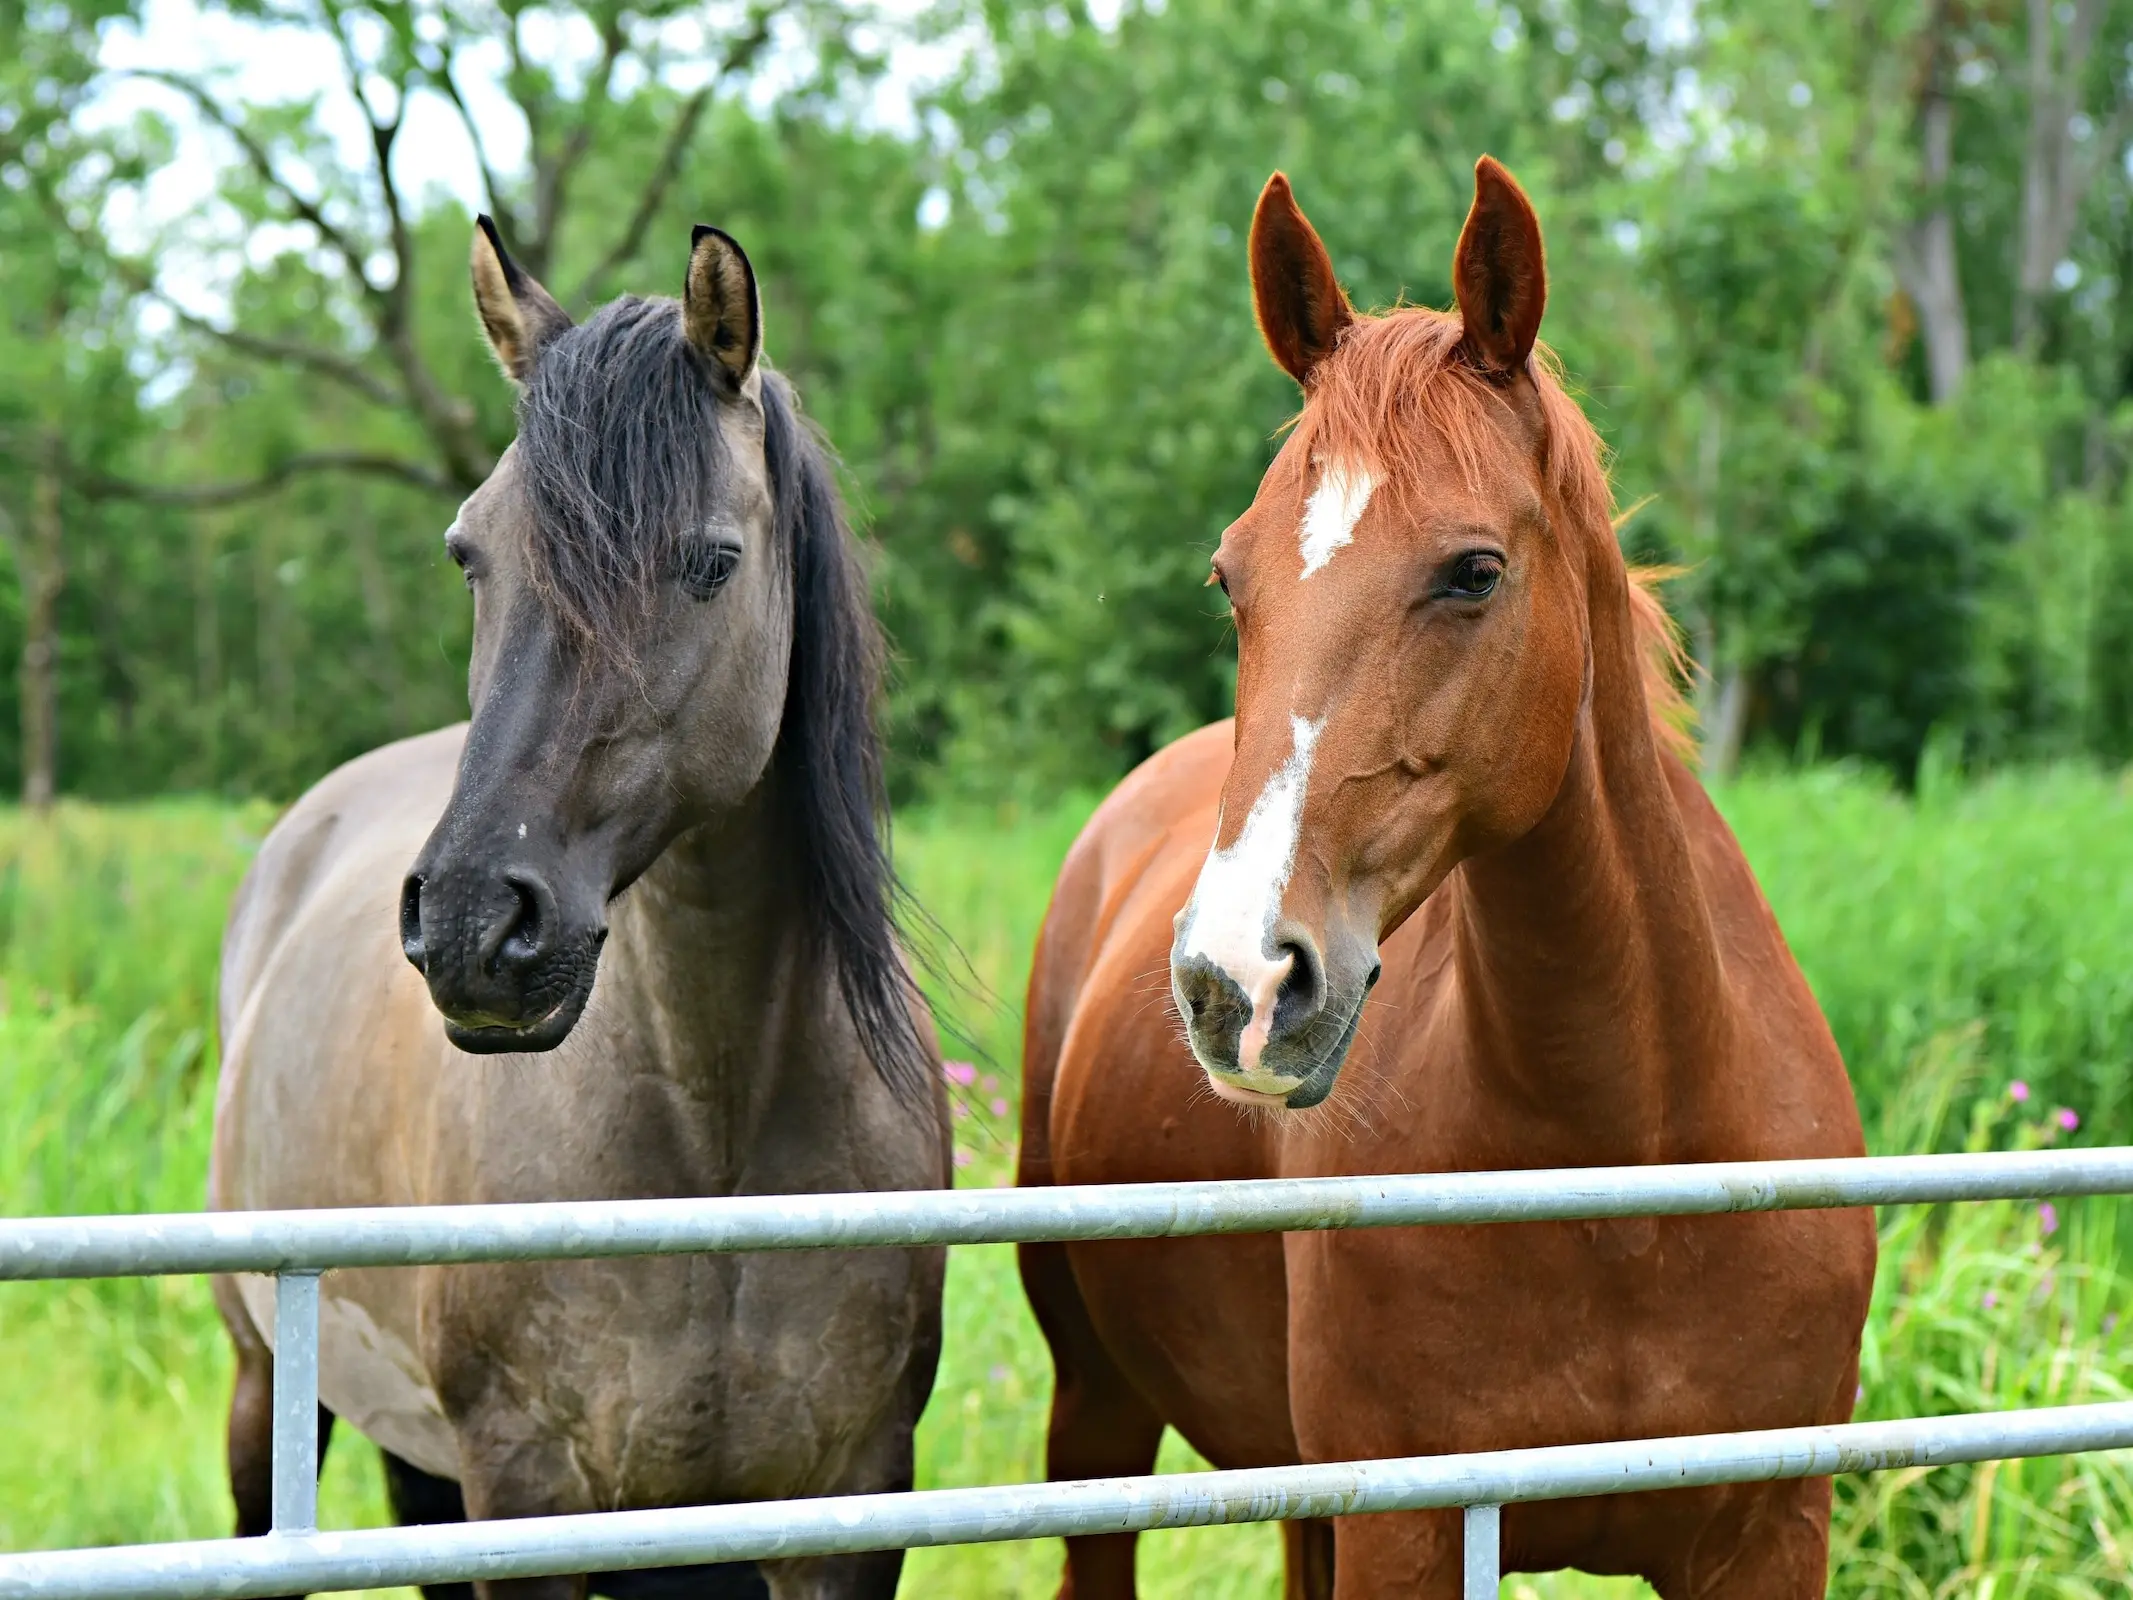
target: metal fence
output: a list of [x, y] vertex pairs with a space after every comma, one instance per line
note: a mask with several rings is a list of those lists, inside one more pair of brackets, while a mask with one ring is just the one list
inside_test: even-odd
[[316, 1530], [319, 1274], [342, 1267], [801, 1249], [1142, 1238], [1347, 1228], [1590, 1219], [2133, 1193], [2133, 1147], [1846, 1160], [1010, 1190], [9, 1220], [0, 1223], [0, 1281], [245, 1271], [277, 1275], [273, 1532], [260, 1538], [0, 1556], [0, 1600], [175, 1600], [313, 1592], [1444, 1507], [1465, 1508], [1467, 1600], [1498, 1594], [1500, 1506], [1556, 1498], [2133, 1447], [2133, 1403], [1363, 1462], [341, 1532]]

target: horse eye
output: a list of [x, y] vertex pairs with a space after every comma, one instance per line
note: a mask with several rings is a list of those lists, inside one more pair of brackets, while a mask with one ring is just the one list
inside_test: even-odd
[[1444, 597], [1469, 600], [1485, 598], [1496, 588], [1503, 574], [1504, 566], [1501, 556], [1486, 552], [1471, 552], [1458, 559], [1439, 591]]
[[731, 579], [742, 557], [739, 546], [730, 542], [709, 538], [696, 538], [688, 541], [683, 547], [679, 577], [683, 588], [695, 599], [708, 600]]
[[474, 575], [470, 562], [470, 552], [468, 546], [458, 537], [448, 537], [446, 544], [447, 555], [462, 571], [466, 586], [471, 592], [474, 582]]

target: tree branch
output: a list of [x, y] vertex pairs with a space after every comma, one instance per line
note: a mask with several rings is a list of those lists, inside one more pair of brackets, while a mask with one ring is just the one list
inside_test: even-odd
[[651, 224], [673, 184], [714, 90], [708, 85], [694, 92], [684, 103], [664, 143], [660, 155], [620, 236], [593, 269], [583, 277], [571, 301], [582, 312], [612, 275], [637, 256]]
[[181, 306], [160, 288], [152, 286], [142, 291], [163, 303], [183, 325], [236, 351], [265, 361], [282, 362], [312, 371], [347, 388], [373, 404], [394, 410], [404, 403], [404, 396], [356, 361], [336, 352], [296, 341], [250, 334], [238, 329], [226, 328]]
[[409, 88], [404, 75], [392, 83], [395, 101], [390, 118], [380, 118], [364, 92], [364, 68], [347, 33], [342, 6], [335, 0], [325, 0], [324, 8], [342, 64], [346, 86], [369, 127], [378, 193], [387, 221], [395, 267], [393, 282], [377, 303], [377, 331], [401, 377], [407, 397], [455, 480], [469, 488], [487, 475], [486, 453], [473, 436], [472, 417], [442, 389], [424, 358], [415, 338], [413, 299], [417, 268], [416, 249], [392, 166], [392, 154], [404, 120]]
[[429, 466], [376, 452], [345, 450], [299, 452], [283, 459], [254, 479], [202, 485], [160, 485], [69, 469], [69, 481], [76, 490], [91, 500], [116, 500], [193, 509], [207, 509], [231, 505], [266, 496], [298, 477], [320, 472], [338, 471], [396, 481], [441, 495], [456, 493], [459, 487]]
[[618, 59], [629, 42], [622, 9], [618, 4], [607, 10], [600, 25], [601, 54], [586, 82], [574, 121], [560, 151], [548, 159], [536, 146], [534, 152], [534, 195], [532, 235], [523, 241], [529, 267], [536, 277], [544, 277], [551, 268], [554, 245], [566, 204], [569, 182], [590, 149], [598, 108], [606, 103]]
[[370, 278], [362, 249], [324, 215], [320, 202], [298, 190], [279, 174], [268, 151], [201, 85], [179, 73], [160, 68], [130, 68], [127, 75], [158, 82], [189, 97], [209, 120], [232, 137], [257, 175], [288, 204], [298, 217], [316, 230], [324, 242], [335, 251], [366, 296], [377, 302], [385, 292]]
[[623, 232], [600, 261], [581, 281], [571, 301], [581, 309], [586, 308], [612, 275], [637, 255], [649, 228], [674, 183], [719, 81], [752, 65], [768, 44], [774, 7], [760, 4], [751, 8], [748, 29], [733, 40], [710, 80], [684, 101]]
[[242, 353], [265, 360], [285, 362], [308, 369], [357, 393], [364, 399], [386, 408], [399, 408], [404, 397], [354, 359], [339, 352], [297, 341], [263, 336], [221, 326], [185, 307], [158, 284], [151, 269], [108, 248], [102, 236], [79, 229], [50, 195], [44, 195], [42, 208], [53, 227], [65, 232], [77, 246], [105, 264], [132, 293], [163, 303], [183, 326]]
[[453, 56], [448, 53], [441, 68], [431, 76], [433, 82], [455, 110], [472, 147], [489, 214], [503, 223], [507, 238], [515, 240], [518, 230], [514, 207], [510, 205], [489, 155], [487, 144], [477, 122], [473, 117], [453, 74]]

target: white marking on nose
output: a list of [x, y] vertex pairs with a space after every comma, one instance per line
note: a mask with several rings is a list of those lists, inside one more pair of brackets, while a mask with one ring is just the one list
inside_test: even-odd
[[1309, 498], [1301, 528], [1302, 577], [1307, 579], [1327, 564], [1338, 549], [1352, 542], [1354, 529], [1364, 513], [1377, 484], [1376, 476], [1365, 470], [1336, 460], [1323, 468], [1319, 484]]
[[1275, 1001], [1294, 957], [1274, 950], [1273, 932], [1294, 860], [1315, 742], [1325, 724], [1291, 714], [1293, 753], [1268, 780], [1232, 845], [1212, 850], [1196, 883], [1180, 945], [1186, 956], [1203, 958], [1240, 985], [1254, 1008], [1240, 1043], [1239, 1069], [1254, 1072], [1270, 1028]]
[[526, 824], [522, 822], [517, 826], [517, 837], [523, 839], [527, 837], [528, 830]]

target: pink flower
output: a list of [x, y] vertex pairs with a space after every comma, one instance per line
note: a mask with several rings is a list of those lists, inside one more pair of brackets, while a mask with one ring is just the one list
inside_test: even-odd
[[995, 1098], [990, 1103], [990, 1109], [995, 1116], [1003, 1117], [1007, 1115], [1009, 1110], [1008, 1103], [1004, 1098]]
[[1982, 1297], [1982, 1305], [1985, 1310], [1992, 1310], [1998, 1304], [1998, 1296], [1996, 1291], [1988, 1290]]
[[2017, 1103], [2024, 1103], [2030, 1098], [2031, 1090], [2026, 1081], [2018, 1079], [2010, 1083], [2008, 1093], [2011, 1099]]
[[983, 1077], [980, 1086], [986, 1093], [993, 1093], [998, 1087], [997, 1079], [993, 1074], [988, 1074]]
[[2054, 1205], [2049, 1201], [2045, 1201], [2037, 1208], [2042, 1233], [2048, 1236], [2055, 1232], [2059, 1224], [2058, 1214]]
[[2080, 1117], [2075, 1111], [2069, 1108], [2060, 1108], [2055, 1115], [2055, 1120], [2060, 1128], [2069, 1132], [2076, 1130], [2080, 1124]]
[[943, 1074], [951, 1083], [967, 1087], [975, 1081], [978, 1069], [968, 1061], [950, 1060], [943, 1063]]
[[971, 1164], [972, 1156], [969, 1151], [959, 1149], [954, 1152], [953, 1163], [956, 1168], [966, 1168]]

